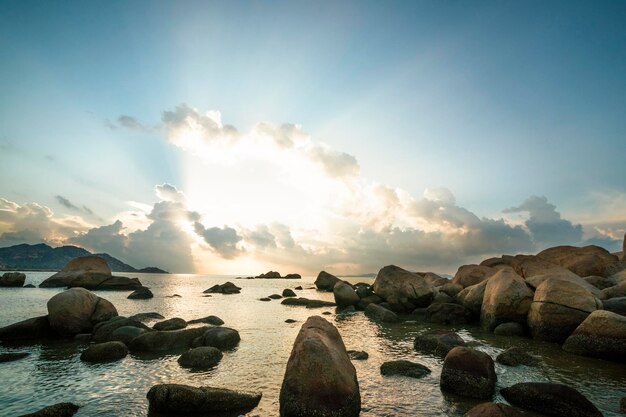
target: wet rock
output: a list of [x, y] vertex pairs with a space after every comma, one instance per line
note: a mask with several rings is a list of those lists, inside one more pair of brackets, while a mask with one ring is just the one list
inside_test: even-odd
[[296, 320], [292, 319], [286, 319], [285, 322], [286, 323], [290, 324], [293, 323], [297, 322]]
[[289, 279], [301, 279], [301, 275], [296, 273], [289, 273], [291, 274], [287, 274], [282, 278]]
[[45, 339], [57, 337], [57, 335], [51, 327], [47, 315], [25, 320], [0, 328], [0, 340], [5, 341], [23, 341]]
[[384, 322], [398, 322], [399, 320], [398, 316], [393, 312], [379, 305], [371, 303], [365, 308], [365, 315], [375, 320], [378, 320]]
[[236, 294], [240, 293], [241, 289], [242, 288], [238, 287], [233, 283], [231, 282], [227, 282], [225, 283], [220, 285], [220, 284], [215, 285], [208, 289], [203, 292], [206, 293], [211, 293], [232, 294]]
[[616, 256], [611, 254], [603, 248], [593, 245], [583, 247], [565, 246], [559, 246], [547, 249], [537, 254], [537, 258], [548, 261], [568, 269], [579, 276], [588, 276], [593, 275], [606, 276], [611, 266], [619, 262], [619, 260]]
[[185, 320], [181, 318], [170, 318], [172, 319], [165, 320], [154, 324], [153, 329], [160, 331], [166, 331], [179, 330], [188, 326]]
[[23, 287], [26, 278], [25, 274], [18, 272], [5, 272], [0, 278], [0, 287]]
[[414, 349], [419, 352], [433, 354], [438, 356], [445, 357], [455, 346], [465, 346], [465, 343], [461, 337], [455, 332], [443, 329], [438, 329], [425, 332], [417, 336], [414, 341]]
[[316, 279], [314, 283], [318, 289], [330, 292], [331, 290], [332, 292], [335, 284], [340, 281], [337, 277], [324, 271], [321, 271]]
[[[412, 312], [415, 308], [428, 306], [434, 298], [435, 292], [434, 287], [427, 282], [424, 277], [416, 273], [410, 272], [394, 265], [390, 265], [382, 268], [378, 273], [373, 285], [373, 289], [375, 293], [386, 300], [392, 307], [395, 311], [406, 312]], [[412, 308], [407, 308], [401, 305], [406, 301], [412, 305]]]
[[499, 271], [495, 268], [479, 265], [462, 265], [457, 271], [451, 283], [459, 285], [464, 288], [478, 284], [486, 280]]
[[353, 360], [367, 360], [369, 357], [368, 353], [364, 351], [348, 350], [347, 352], [350, 359]]
[[70, 417], [74, 415], [78, 410], [80, 406], [70, 403], [59, 403], [44, 408], [36, 412], [19, 416], [22, 417]]
[[386, 376], [397, 375], [409, 377], [414, 378], [421, 378], [431, 373], [430, 369], [421, 364], [405, 360], [395, 360], [386, 362], [381, 365], [380, 370], [381, 374]]
[[236, 416], [246, 414], [257, 406], [262, 396], [260, 393], [244, 393], [221, 388], [207, 387], [197, 387], [175, 384], [160, 384], [152, 387], [147, 394], [150, 410], [170, 416], [191, 415], [210, 415], [217, 414], [227, 416]]
[[361, 310], [365, 310], [369, 304], [379, 304], [384, 301], [383, 300], [382, 298], [374, 294], [372, 294], [360, 300], [357, 305], [357, 309]]
[[355, 313], [356, 311], [356, 310], [355, 306], [351, 305], [344, 307], [340, 307], [338, 306], [336, 310], [337, 313], [345, 314], [350, 313]]
[[196, 339], [201, 338], [210, 327], [199, 327], [173, 331], [155, 331], [147, 332], [133, 339], [128, 346], [131, 352], [136, 353], [173, 353], [182, 350], [187, 350], [193, 346]]
[[140, 322], [131, 318], [117, 316], [105, 322], [100, 323], [95, 326], [92, 333], [94, 342], [98, 343], [116, 340], [113, 336], [113, 333], [118, 329], [124, 327], [134, 327], [146, 331], [152, 330]]
[[611, 287], [617, 284], [615, 280], [611, 278], [594, 275], [595, 276], [588, 276], [583, 278], [586, 282], [601, 290]]
[[184, 353], [179, 357], [178, 362], [181, 366], [186, 368], [207, 369], [216, 366], [221, 360], [223, 356], [222, 352], [217, 348], [209, 346], [203, 346], [194, 348]]
[[457, 302], [467, 308], [471, 312], [474, 317], [479, 317], [480, 315], [486, 287], [487, 281], [480, 282], [481, 283], [467, 287], [458, 293], [456, 297]]
[[273, 294], [269, 296], [268, 297], [268, 298], [273, 299], [281, 299], [284, 297], [281, 295], [277, 294]]
[[143, 287], [134, 291], [130, 294], [129, 294], [127, 298], [130, 299], [150, 299], [154, 297], [153, 293], [151, 292], [149, 288]]
[[6, 362], [10, 362], [25, 358], [25, 357], [29, 356], [29, 352], [9, 352], [7, 353], [0, 353], [0, 363]]
[[337, 282], [333, 288], [333, 293], [335, 301], [338, 307], [342, 307], [353, 306], [357, 304], [360, 300], [360, 299], [356, 292], [352, 287], [352, 286], [342, 281]]
[[510, 347], [503, 352], [498, 355], [495, 361], [507, 366], [517, 366], [521, 365], [532, 366], [537, 366], [539, 362], [539, 359], [527, 353], [524, 349], [517, 347]]
[[281, 304], [285, 305], [300, 306], [304, 306], [308, 308], [333, 307], [337, 305], [335, 303], [319, 300], [315, 300], [309, 299], [302, 297], [295, 298], [291, 297], [292, 298], [286, 298], [282, 300]]
[[111, 342], [107, 342], [91, 345], [81, 354], [80, 359], [87, 362], [92, 362], [92, 363], [113, 361], [121, 359], [127, 356], [128, 352], [128, 348], [124, 343], [117, 341], [113, 341]]
[[207, 330], [202, 336], [201, 343], [204, 346], [209, 346], [217, 348], [221, 350], [227, 350], [235, 348], [239, 343], [241, 339], [239, 334], [236, 330], [226, 327], [215, 327]]
[[107, 263], [103, 258], [93, 255], [76, 258], [66, 264], [62, 270], [42, 282], [39, 286], [43, 288], [60, 287], [65, 287], [72, 288], [79, 287], [91, 290], [134, 290], [143, 286], [137, 278], [132, 278], [112, 276], [111, 271]]
[[267, 297], [263, 297], [258, 299], [260, 300], [258, 301], [268, 302], [272, 300], [271, 298]]
[[617, 298], [613, 298], [603, 301], [603, 309], [621, 315], [626, 316], [626, 297], [619, 297]]
[[471, 322], [471, 312], [462, 305], [450, 303], [437, 303], [429, 305], [425, 312], [425, 320], [430, 323], [449, 324], [465, 324]]
[[506, 404], [500, 403], [487, 402], [478, 405], [474, 407], [465, 414], [465, 417], [530, 417], [529, 414], [519, 409]]
[[563, 345], [563, 349], [568, 352], [580, 355], [594, 357], [621, 362], [626, 362], [626, 317], [612, 312], [601, 310], [596, 310], [589, 315], [574, 331], [567, 339]]
[[461, 396], [480, 399], [490, 398], [493, 394], [495, 390], [496, 376], [494, 363], [490, 356], [485, 353], [466, 347], [455, 347], [446, 355], [441, 373], [440, 386], [443, 391], [451, 392]]
[[521, 337], [525, 335], [525, 329], [523, 325], [519, 323], [513, 322], [507, 322], [499, 325], [494, 329], [494, 334], [502, 336], [517, 336]]
[[117, 311], [113, 305], [108, 301], [83, 288], [71, 288], [52, 297], [47, 303], [48, 315], [48, 319], [53, 330], [62, 336], [72, 336], [76, 334], [90, 331], [96, 323], [107, 320], [118, 315]]
[[574, 389], [565, 385], [553, 383], [531, 383], [519, 383], [507, 388], [501, 389], [500, 392], [505, 399], [511, 404], [549, 416], [560, 417], [602, 417], [602, 413], [586, 398], [580, 393]]
[[131, 319], [142, 322], [142, 321], [157, 320], [164, 319], [164, 316], [156, 312], [148, 312], [144, 313], [139, 313], [129, 317]]
[[165, 296], [165, 298], [182, 298], [182, 296], [178, 294], [175, 294], [171, 295]]
[[311, 316], [303, 325], [294, 343], [287, 365], [280, 393], [280, 416], [285, 417], [316, 416], [355, 417], [359, 415], [361, 407], [360, 394], [356, 371], [348, 356], [342, 338], [334, 326], [319, 316]]
[[73, 339], [76, 342], [82, 344], [89, 344], [92, 340], [92, 334], [86, 333], [82, 333], [74, 336]]
[[295, 297], [297, 296], [295, 292], [293, 290], [289, 289], [284, 289], [282, 293], [282, 296], [285, 297]]
[[599, 298], [602, 300], [621, 297], [626, 297], [626, 281], [619, 284], [605, 289], [600, 292]]
[[303, 290], [303, 287], [302, 286], [298, 286], [293, 289], [297, 290]]
[[123, 326], [114, 330], [111, 335], [110, 338], [111, 341], [118, 341], [123, 343], [127, 345], [134, 339], [142, 334], [147, 332], [148, 330], [139, 327], [129, 326]]
[[482, 304], [480, 321], [483, 328], [493, 331], [497, 325], [507, 322], [514, 322], [525, 323], [530, 305], [533, 299], [533, 294], [532, 290], [528, 288], [523, 278], [510, 270], [500, 270], [488, 279]]
[[198, 319], [196, 319], [186, 322], [189, 324], [194, 324], [203, 323], [212, 325], [217, 326], [223, 325], [224, 321], [218, 317], [213, 315], [211, 315], [206, 317]]

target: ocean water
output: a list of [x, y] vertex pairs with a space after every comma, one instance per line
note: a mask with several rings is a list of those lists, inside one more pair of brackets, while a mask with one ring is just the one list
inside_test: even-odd
[[[58, 402], [70, 401], [82, 406], [76, 416], [148, 416], [147, 391], [154, 385], [160, 383], [178, 383], [199, 386], [211, 386], [264, 393], [260, 404], [248, 416], [278, 416], [278, 398], [286, 364], [295, 338], [302, 324], [310, 315], [321, 315], [338, 327], [347, 349], [364, 350], [369, 353], [369, 360], [355, 362], [362, 399], [362, 416], [461, 416], [478, 402], [444, 394], [438, 389], [442, 359], [413, 351], [413, 338], [422, 331], [443, 326], [427, 324], [415, 317], [398, 324], [384, 324], [371, 321], [361, 312], [349, 314], [336, 313], [334, 308], [311, 309], [281, 305], [279, 300], [262, 302], [257, 299], [301, 285], [306, 289], [297, 292], [299, 296], [332, 301], [332, 294], [311, 289], [315, 277], [305, 277], [300, 280], [237, 280], [228, 276], [137, 274], [123, 274], [139, 277], [143, 284], [151, 288], [155, 297], [149, 300], [127, 300], [128, 292], [96, 292], [116, 305], [120, 315], [127, 316], [142, 312], [158, 312], [167, 318], [180, 317], [189, 320], [215, 314], [222, 318], [227, 326], [239, 330], [242, 340], [237, 349], [225, 353], [221, 362], [210, 371], [194, 372], [181, 368], [177, 362], [178, 354], [148, 359], [129, 356], [120, 361], [95, 365], [81, 362], [79, 356], [85, 345], [67, 341], [16, 347], [0, 345], [0, 352], [27, 351], [32, 355], [22, 360], [0, 364], [0, 416], [18, 416]], [[558, 345], [525, 339], [495, 336], [472, 326], [451, 327], [493, 358], [509, 346], [519, 346], [543, 359], [538, 368], [496, 366], [498, 378], [497, 389], [527, 381], [548, 381], [568, 384], [582, 392], [607, 416], [619, 416], [619, 399], [626, 396], [626, 365], [575, 356], [562, 351]], [[0, 292], [0, 326], [46, 313], [46, 301], [62, 289], [2, 288]], [[423, 363], [433, 372], [425, 378], [383, 377], [379, 369], [383, 361], [405, 359]], [[203, 296], [203, 290], [229, 279], [243, 289], [240, 294]], [[28, 272], [26, 283], [38, 284], [52, 273]], [[497, 392], [493, 400], [504, 401]], [[289, 318], [298, 321], [292, 324], [284, 323]], [[353, 282], [369, 280], [349, 278]], [[176, 293], [182, 297], [168, 298]]]

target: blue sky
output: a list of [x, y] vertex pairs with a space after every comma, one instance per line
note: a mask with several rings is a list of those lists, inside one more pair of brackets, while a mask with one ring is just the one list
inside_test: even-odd
[[[626, 226], [626, 34], [626, 5], [622, 2], [326, 2], [67, 2], [5, 1], [0, 6], [0, 126], [0, 197], [19, 206], [35, 203], [52, 211], [44, 217], [58, 224], [24, 233], [14, 205], [0, 221], [5, 244], [21, 237], [59, 244], [121, 219], [125, 227], [121, 239], [150, 226], [149, 216], [131, 227], [132, 218], [146, 217], [161, 197], [155, 196], [156, 185], [170, 184], [186, 195], [185, 210], [198, 213], [206, 230], [236, 231], [231, 246], [241, 252], [219, 265], [228, 270], [290, 264], [276, 253], [266, 253], [249, 236], [254, 227], [276, 223], [288, 226], [296, 246], [311, 258], [310, 264], [292, 266], [314, 269], [313, 259], [343, 269], [371, 268], [342, 247], [350, 233], [380, 238], [374, 249], [382, 255], [398, 252], [389, 231], [425, 232], [424, 246], [438, 233], [451, 237], [480, 226], [428, 217], [409, 208], [425, 196], [424, 189], [448, 189], [455, 198], [445, 202], [474, 215], [521, 227], [532, 243], [502, 249], [529, 251], [541, 249], [526, 223], [534, 214], [529, 210], [502, 210], [522, 206], [531, 196], [546, 197], [541, 209], [560, 213], [546, 217], [582, 225], [583, 234], [567, 234], [570, 244], [598, 238], [615, 251]], [[265, 153], [266, 161], [230, 147], [190, 149], [173, 136], [162, 114], [184, 104], [201, 115], [212, 109], [221, 112], [221, 121], [246, 137], [262, 122], [299, 124], [310, 140], [295, 147], [319, 165], [318, 142], [328, 147], [323, 157], [346, 153], [358, 161], [358, 177], [342, 178], [340, 201], [350, 193], [369, 196], [367, 201], [347, 201], [346, 206], [372, 205], [366, 216], [322, 204], [306, 218], [320, 217], [317, 230], [335, 230], [312, 242], [312, 226], [290, 214], [299, 208], [264, 210], [258, 217], [241, 209], [254, 177], [275, 200], [299, 183], [282, 186], [268, 163], [292, 155]], [[203, 265], [225, 259], [221, 239], [187, 231], [195, 266], [184, 269], [205, 271]], [[443, 267], [498, 251], [492, 246], [479, 253], [463, 247], [447, 255], [438, 263], [424, 258], [411, 267]], [[388, 202], [371, 200], [373, 185], [381, 183], [403, 197], [401, 207], [390, 216]], [[139, 246], [130, 252], [128, 240], [113, 250], [139, 264], [152, 261]], [[325, 181], [306, 174], [311, 193], [332, 188]], [[406, 245], [405, 263], [419, 246]], [[121, 115], [137, 123], [129, 128], [118, 120]], [[231, 160], [226, 169], [213, 159]], [[96, 251], [100, 243], [82, 238]], [[208, 142], [216, 138], [203, 131], [200, 135]], [[357, 251], [365, 243], [351, 241]], [[290, 249], [276, 242], [276, 251]], [[61, 203], [58, 195], [71, 202], [70, 206]]]

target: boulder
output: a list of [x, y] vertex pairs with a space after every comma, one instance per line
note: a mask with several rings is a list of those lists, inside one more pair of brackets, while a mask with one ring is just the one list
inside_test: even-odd
[[335, 284], [340, 281], [337, 277], [322, 270], [318, 275], [314, 283], [317, 288], [321, 290], [327, 291], [329, 292], [333, 290]]
[[418, 363], [405, 360], [396, 360], [383, 363], [380, 368], [381, 374], [385, 376], [399, 375], [414, 378], [421, 378], [431, 373], [430, 369], [425, 366]]
[[223, 353], [217, 348], [209, 346], [203, 346], [194, 348], [184, 353], [179, 357], [178, 362], [181, 366], [186, 368], [203, 369], [211, 368], [217, 365], [223, 357]]
[[373, 295], [373, 290], [371, 289], [371, 285], [364, 283], [358, 283], [354, 285], [354, 288], [356, 292], [360, 299], [366, 298], [367, 297]]
[[216, 327], [208, 329], [202, 336], [201, 341], [202, 346], [208, 346], [217, 348], [221, 350], [227, 350], [235, 348], [239, 343], [241, 339], [239, 334], [236, 330], [226, 327]]
[[255, 278], [259, 278], [272, 279], [282, 278], [279, 272], [273, 271], [268, 271], [267, 273], [261, 274], [255, 277]]
[[425, 282], [432, 286], [441, 286], [450, 282], [450, 280], [446, 278], [440, 276], [432, 272], [418, 272], [417, 274], [422, 276], [424, 278]]
[[547, 249], [537, 254], [537, 258], [553, 263], [570, 270], [579, 276], [587, 276], [591, 275], [608, 276], [607, 273], [612, 265], [620, 261], [618, 258], [599, 246], [590, 245], [585, 247], [563, 246], [559, 246]]
[[296, 273], [289, 273], [291, 274], [287, 274], [282, 278], [289, 279], [301, 279], [301, 275]]
[[549, 416], [560, 417], [602, 417], [602, 413], [586, 398], [576, 390], [568, 386], [554, 383], [538, 383], [529, 382], [525, 383], [519, 383], [507, 388], [500, 389], [500, 393], [511, 404]]
[[198, 319], [196, 319], [186, 322], [189, 324], [194, 324], [203, 323], [212, 325], [217, 326], [223, 325], [224, 321], [218, 317], [213, 315], [211, 315], [206, 317]]
[[455, 298], [458, 293], [462, 291], [464, 287], [462, 285], [458, 284], [451, 283], [447, 283], [440, 287], [440, 291], [448, 295], [449, 296]]
[[357, 305], [358, 310], [365, 310], [368, 305], [373, 303], [374, 304], [379, 304], [384, 301], [383, 300], [382, 298], [377, 295], [373, 294], [368, 296], [361, 299]]
[[112, 342], [107, 342], [91, 345], [81, 354], [80, 359], [84, 361], [93, 363], [114, 361], [126, 357], [128, 353], [128, 348], [124, 343], [117, 341], [110, 341]]
[[549, 279], [552, 280], [557, 280], [570, 282], [578, 285], [586, 289], [597, 297], [600, 297], [601, 291], [591, 284], [570, 271], [564, 268], [557, 267], [552, 269], [548, 272], [541, 274], [534, 275], [525, 279], [527, 284], [534, 289], [538, 288], [543, 282]]
[[241, 288], [236, 286], [233, 282], [227, 282], [223, 284], [217, 284], [206, 290], [202, 293], [211, 293], [232, 294], [236, 294], [240, 293], [241, 289]]
[[[374, 292], [388, 302], [394, 310], [402, 312], [410, 312], [415, 308], [428, 306], [433, 299], [435, 294], [434, 287], [426, 281], [424, 277], [416, 273], [408, 271], [394, 265], [390, 265], [382, 268], [378, 273], [373, 285]], [[403, 305], [407, 302], [411, 304], [413, 308], [407, 308]]]
[[626, 297], [619, 297], [617, 298], [613, 298], [606, 300], [602, 301], [603, 309], [611, 312], [626, 316]]
[[454, 347], [461, 346], [465, 346], [465, 343], [461, 337], [456, 333], [452, 331], [443, 329], [436, 329], [434, 330], [427, 331], [417, 336], [414, 341], [414, 349], [419, 352], [433, 354], [437, 356], [445, 357]]
[[365, 309], [365, 315], [373, 319], [378, 320], [384, 322], [395, 322], [399, 321], [398, 316], [393, 312], [379, 305], [373, 303], [369, 303]]
[[289, 289], [284, 289], [282, 293], [282, 296], [285, 297], [296, 297], [297, 295], [293, 290]]
[[461, 396], [480, 399], [486, 399], [491, 397], [495, 390], [496, 376], [494, 363], [490, 356], [485, 353], [466, 347], [457, 346], [448, 352], [445, 358], [441, 373], [440, 386], [443, 391], [450, 392]]
[[528, 414], [519, 409], [506, 404], [500, 403], [487, 402], [478, 405], [469, 410], [465, 415], [465, 417], [530, 417]]
[[22, 359], [30, 355], [28, 352], [10, 352], [6, 353], [0, 353], [0, 363], [16, 361], [17, 360]]
[[311, 316], [303, 325], [294, 343], [287, 365], [279, 397], [281, 417], [300, 417], [304, 416], [335, 417], [355, 417], [359, 415], [361, 407], [361, 400], [356, 371], [351, 362], [340, 334], [332, 324], [318, 316]]
[[454, 303], [454, 299], [452, 297], [445, 293], [437, 290], [436, 288], [435, 291], [435, 295], [432, 302], [433, 304], [438, 303]]
[[118, 315], [117, 311], [113, 305], [108, 301], [83, 288], [72, 288], [54, 296], [47, 302], [48, 318], [51, 326], [53, 330], [62, 336], [73, 336], [79, 333], [89, 332], [95, 324], [109, 319]]
[[539, 362], [539, 359], [527, 353], [526, 350], [519, 347], [510, 347], [498, 355], [495, 361], [507, 366], [517, 366], [521, 365], [532, 366], [537, 366]]
[[534, 338], [558, 343], [562, 343], [590, 313], [602, 307], [602, 303], [595, 296], [585, 289], [571, 282], [550, 279], [543, 282], [536, 290], [528, 315], [528, 324]]
[[477, 265], [462, 265], [457, 271], [451, 283], [459, 285], [464, 288], [478, 284], [486, 280], [495, 274], [498, 270], [489, 266]]
[[459, 304], [464, 306], [471, 312], [473, 316], [478, 317], [480, 316], [485, 291], [487, 283], [487, 281], [480, 282], [481, 283], [467, 287], [461, 291], [456, 295], [456, 299]]
[[124, 327], [133, 327], [142, 330], [143, 332], [152, 330], [140, 322], [131, 318], [117, 316], [105, 322], [100, 323], [93, 327], [92, 338], [94, 342], [99, 343], [116, 340], [120, 340], [113, 337], [113, 333], [118, 329]]
[[21, 417], [70, 417], [74, 415], [78, 410], [80, 406], [70, 403], [59, 403], [46, 407], [38, 411], [20, 416]]
[[186, 321], [181, 318], [173, 318], [158, 322], [153, 325], [153, 330], [164, 331], [168, 331], [184, 329], [187, 325]]
[[524, 327], [522, 324], [515, 322], [507, 322], [499, 325], [494, 329], [494, 334], [502, 336], [524, 336], [526, 332]]
[[364, 351], [348, 350], [347, 352], [351, 360], [367, 360], [369, 357], [368, 353]]
[[132, 340], [128, 346], [131, 352], [136, 353], [174, 353], [181, 350], [187, 350], [193, 347], [195, 341], [203, 336], [210, 327], [199, 327], [173, 331], [153, 331], [142, 334]]
[[164, 316], [156, 312], [149, 312], [145, 313], [139, 313], [129, 317], [130, 318], [139, 321], [144, 321], [157, 320], [164, 319]]
[[[620, 410], [622, 413], [626, 413], [626, 397], [622, 397], [620, 401]], [[626, 253], [626, 249], [624, 252]], [[626, 241], [626, 238], [625, 239]]]
[[175, 384], [159, 384], [152, 387], [147, 394], [150, 412], [157, 412], [169, 416], [192, 415], [212, 415], [235, 416], [246, 414], [257, 406], [262, 396], [260, 393], [247, 393], [212, 387], [197, 387]]
[[594, 357], [621, 362], [626, 362], [626, 317], [612, 312], [601, 310], [596, 310], [589, 315], [574, 331], [567, 339], [562, 347], [565, 351], [579, 355]]
[[471, 322], [471, 312], [465, 307], [459, 304], [447, 303], [436, 303], [430, 305], [425, 312], [425, 320], [430, 323], [449, 324], [465, 324]]
[[50, 325], [47, 315], [24, 320], [1, 328], [0, 329], [0, 341], [21, 341], [45, 339], [57, 337], [57, 335]]
[[149, 288], [143, 287], [137, 289], [130, 294], [129, 294], [127, 298], [130, 299], [150, 299], [154, 297], [153, 293], [151, 292]]
[[39, 286], [43, 288], [58, 287], [66, 287], [70, 288], [81, 287], [90, 290], [132, 290], [143, 287], [138, 278], [132, 278], [112, 276], [111, 271], [107, 263], [103, 258], [93, 255], [89, 255], [74, 259], [64, 266], [62, 270], [42, 282]]
[[480, 319], [482, 327], [489, 330], [493, 330], [498, 325], [507, 322], [514, 322], [525, 323], [530, 305], [533, 299], [533, 292], [526, 284], [523, 278], [510, 270], [502, 269], [492, 276], [487, 282], [483, 299]]
[[147, 332], [148, 330], [139, 327], [131, 326], [123, 326], [114, 330], [111, 335], [110, 338], [111, 341], [118, 341], [123, 343], [127, 345], [131, 343], [135, 338], [142, 334]]
[[342, 307], [353, 306], [357, 304], [360, 300], [360, 299], [353, 287], [347, 283], [342, 281], [338, 281], [335, 285], [333, 289], [333, 293], [335, 301], [338, 307]]
[[334, 307], [336, 303], [319, 300], [315, 300], [309, 299], [302, 297], [295, 298], [290, 296], [290, 298], [286, 298], [281, 301], [281, 304], [285, 305], [300, 306], [304, 306], [307, 308]]
[[5, 272], [0, 278], [0, 287], [23, 287], [26, 277], [25, 273], [15, 272]]
[[602, 300], [613, 298], [624, 297], [626, 296], [626, 281], [619, 284], [605, 289], [600, 292], [599, 298]]
[[271, 298], [267, 297], [263, 297], [258, 299], [260, 300], [258, 301], [268, 302], [272, 300]]
[[273, 299], [282, 299], [283, 297], [282, 295], [278, 294], [274, 294], [270, 295], [266, 298]]
[[586, 282], [592, 285], [600, 290], [611, 287], [617, 284], [617, 283], [613, 278], [594, 275], [592, 276], [588, 276], [583, 278]]

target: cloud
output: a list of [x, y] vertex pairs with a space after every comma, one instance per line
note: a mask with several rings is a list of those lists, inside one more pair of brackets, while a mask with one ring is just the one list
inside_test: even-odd
[[355, 157], [349, 154], [333, 150], [325, 144], [318, 143], [308, 148], [307, 153], [312, 161], [319, 163], [330, 177], [338, 177], [355, 176], [359, 174], [360, 167]]
[[242, 237], [238, 235], [237, 231], [233, 228], [225, 226], [223, 228], [213, 227], [207, 229], [199, 222], [194, 222], [194, 228], [195, 232], [204, 239], [205, 242], [210, 245], [211, 248], [222, 257], [226, 259], [232, 259], [239, 255], [242, 251], [237, 247], [237, 243], [241, 241]]
[[228, 142], [237, 138], [238, 134], [237, 130], [231, 125], [223, 125], [221, 119], [221, 113], [217, 111], [210, 111], [203, 114], [185, 104], [181, 104], [171, 111], [164, 111], [161, 120], [165, 128], [167, 138], [169, 142], [183, 148], [196, 149], [201, 148], [203, 144], [218, 141], [224, 141]]
[[68, 199], [67, 198], [60, 195], [56, 195], [55, 198], [59, 204], [60, 204], [64, 207], [74, 211], [82, 211], [90, 215], [94, 215], [94, 213], [90, 208], [85, 205], [82, 205], [82, 207], [79, 207], [74, 204]]
[[169, 184], [165, 183], [155, 187], [155, 191], [158, 198], [162, 200], [167, 201], [181, 203], [185, 202], [185, 196], [183, 192], [178, 190], [177, 188]]
[[117, 118], [116, 123], [112, 122], [107, 118], [104, 123], [106, 127], [112, 130], [116, 130], [120, 128], [142, 133], [148, 133], [153, 131], [158, 130], [158, 126], [152, 127], [147, 126], [138, 121], [137, 119], [131, 116], [125, 115], [121, 115]]

